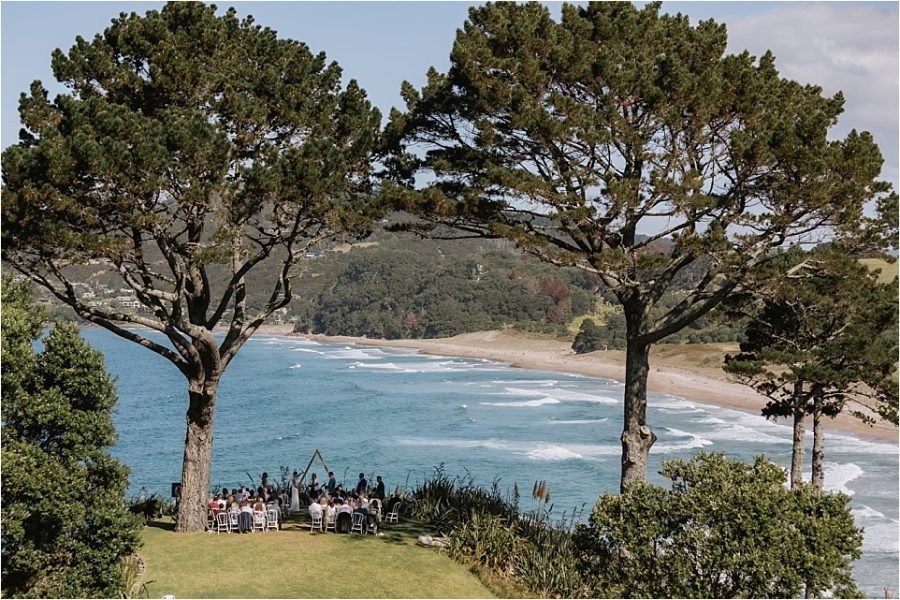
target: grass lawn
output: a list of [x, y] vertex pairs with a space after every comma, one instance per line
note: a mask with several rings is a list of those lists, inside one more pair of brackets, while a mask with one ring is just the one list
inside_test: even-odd
[[311, 533], [297, 517], [292, 517], [281, 531], [249, 534], [174, 534], [172, 520], [156, 521], [145, 527], [143, 535], [144, 546], [139, 552], [146, 564], [144, 580], [151, 598], [172, 594], [177, 598], [285, 598], [289, 597], [348, 598], [373, 597], [398, 598], [450, 598], [495, 597], [475, 575], [437, 550], [416, 545], [416, 536], [426, 532], [413, 523], [386, 524], [382, 528], [383, 536], [351, 534]]
[[879, 259], [873, 259], [861, 259], [860, 262], [867, 266], [870, 270], [878, 272], [878, 279], [879, 283], [888, 283], [893, 280], [894, 277], [898, 275], [898, 268], [900, 268], [900, 264], [896, 261], [892, 263]]

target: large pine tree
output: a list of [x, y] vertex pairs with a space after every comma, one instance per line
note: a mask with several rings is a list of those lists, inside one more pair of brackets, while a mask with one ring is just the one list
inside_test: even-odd
[[[473, 9], [455, 38], [447, 74], [431, 70], [422, 91], [404, 83], [407, 113], [393, 112], [386, 137], [396, 149], [388, 170], [409, 187], [418, 182], [419, 190], [397, 189], [398, 205], [420, 217], [408, 226], [427, 235], [503, 236], [549, 263], [575, 266], [596, 274], [620, 302], [626, 322], [626, 372], [622, 442], [622, 487], [646, 479], [648, 454], [656, 438], [647, 420], [646, 388], [650, 347], [700, 318], [742, 285], [746, 275], [781, 246], [796, 241], [811, 242], [834, 231], [857, 227], [867, 201], [889, 197], [889, 185], [877, 181], [883, 158], [869, 134], [852, 132], [844, 139], [829, 140], [828, 131], [842, 111], [843, 97], [823, 97], [820, 88], [786, 80], [776, 71], [774, 56], [726, 55], [726, 27], [708, 20], [692, 26], [686, 16], [661, 14], [659, 2], [638, 8], [628, 2], [591, 2], [585, 6], [563, 5], [559, 23], [542, 4], [492, 3]], [[680, 294], [679, 302], [663, 307], [660, 301], [671, 290]]]
[[[91, 41], [79, 38], [67, 54], [57, 49], [52, 60], [54, 76], [70, 90], [52, 100], [38, 81], [20, 99], [21, 141], [3, 152], [3, 259], [49, 290], [83, 317], [166, 358], [186, 377], [186, 429], [177, 531], [202, 530], [206, 523], [217, 389], [228, 364], [269, 315], [290, 303], [298, 264], [310, 248], [341, 235], [365, 234], [371, 222], [370, 153], [378, 135], [381, 118], [354, 80], [342, 88], [340, 67], [296, 41], [284, 39], [231, 10], [217, 17], [215, 6], [194, 2], [174, 2], [143, 16], [123, 14]], [[88, 302], [78, 294], [70, 265], [98, 262], [117, 274], [145, 310], [132, 312]], [[248, 300], [248, 277], [253, 272], [255, 291], [265, 299], [255, 306]], [[155, 331], [167, 339], [146, 335], [136, 326]]]

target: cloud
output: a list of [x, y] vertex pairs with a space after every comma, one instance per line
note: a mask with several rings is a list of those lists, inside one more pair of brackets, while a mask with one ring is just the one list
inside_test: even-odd
[[880, 5], [826, 2], [822, 3], [788, 3], [759, 14], [722, 19], [728, 24], [728, 52], [740, 52], [746, 49], [757, 57], [770, 48], [776, 57], [776, 66], [782, 75], [800, 82], [820, 85], [827, 96], [842, 90], [845, 98], [845, 111], [832, 133], [841, 137], [851, 129], [871, 131], [886, 160], [881, 174], [898, 188], [898, 130], [900, 126], [900, 77], [900, 43], [898, 39], [898, 12], [895, 4]]

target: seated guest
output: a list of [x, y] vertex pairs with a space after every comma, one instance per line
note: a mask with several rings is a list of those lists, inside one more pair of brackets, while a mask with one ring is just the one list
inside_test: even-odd
[[215, 520], [217, 512], [220, 510], [219, 501], [219, 495], [217, 494], [209, 501], [208, 507], [211, 512], [213, 520], [214, 518]]
[[243, 498], [239, 504], [240, 508], [239, 525], [240, 532], [243, 533], [252, 531], [252, 515], [253, 509], [248, 498]]
[[314, 517], [317, 515], [320, 516], [323, 514], [323, 507], [316, 498], [314, 498], [308, 508], [310, 515]]
[[368, 508], [370, 512], [376, 514], [380, 520], [381, 514], [381, 502], [378, 498], [374, 498], [369, 501]]
[[335, 500], [333, 501], [326, 501], [324, 517], [325, 517], [325, 522], [328, 523], [333, 522], [336, 517], [337, 513], [336, 505], [337, 501]]
[[255, 503], [253, 505], [253, 510], [257, 512], [265, 512], [266, 508], [265, 504], [262, 497], [258, 496]]
[[337, 513], [345, 513], [349, 514], [353, 512], [353, 508], [349, 503], [347, 499], [343, 499]]
[[240, 508], [238, 503], [234, 495], [229, 495], [227, 502], [227, 510], [232, 511], [238, 512]]
[[343, 499], [347, 496], [343, 488], [342, 484], [338, 484], [335, 489], [335, 493], [334, 496], [338, 498]]
[[357, 503], [359, 508], [363, 509], [368, 510], [369, 503], [367, 498], [364, 492], [359, 494], [359, 497]]

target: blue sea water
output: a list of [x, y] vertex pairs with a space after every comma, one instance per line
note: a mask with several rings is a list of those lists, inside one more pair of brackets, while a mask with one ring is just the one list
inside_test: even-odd
[[[302, 471], [317, 447], [339, 480], [351, 486], [360, 472], [382, 475], [389, 490], [418, 483], [442, 463], [450, 475], [470, 473], [483, 486], [498, 478], [504, 491], [517, 483], [527, 509], [534, 481], [546, 480], [556, 516], [581, 510], [585, 519], [600, 493], [619, 489], [623, 384], [609, 380], [513, 368], [503, 363], [422, 355], [413, 350], [319, 343], [301, 338], [262, 336], [251, 338], [229, 367], [220, 386], [215, 419], [212, 487], [235, 487], [266, 471], [277, 480], [280, 465]], [[115, 420], [120, 437], [114, 453], [131, 468], [131, 495], [142, 489], [166, 493], [180, 477], [185, 426], [186, 382], [167, 360], [99, 328], [82, 331], [89, 344], [105, 352], [107, 369], [118, 377], [119, 402]], [[829, 432], [826, 443], [826, 489], [849, 493], [857, 525], [865, 528], [863, 558], [853, 566], [856, 580], [866, 595], [882, 598], [886, 586], [898, 591], [898, 446]], [[659, 438], [651, 450], [650, 480], [664, 485], [658, 473], [663, 459], [688, 458], [700, 448], [748, 460], [759, 453], [786, 467], [790, 462], [791, 428], [748, 413], [666, 395], [649, 394], [648, 418]], [[311, 468], [323, 479], [320, 464]]]

